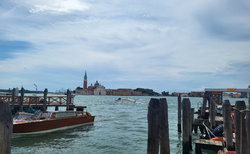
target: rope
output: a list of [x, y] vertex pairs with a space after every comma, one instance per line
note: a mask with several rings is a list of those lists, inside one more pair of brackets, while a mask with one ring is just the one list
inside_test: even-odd
[[214, 137], [216, 137], [209, 128], [205, 125], [204, 120], [202, 124], [204, 125], [204, 126], [207, 132], [207, 135], [208, 133], [210, 140], [211, 138], [210, 132]]
[[246, 109], [242, 110], [236, 109], [238, 108], [233, 107], [233, 109], [244, 114], [246, 113], [244, 112], [248, 110]]

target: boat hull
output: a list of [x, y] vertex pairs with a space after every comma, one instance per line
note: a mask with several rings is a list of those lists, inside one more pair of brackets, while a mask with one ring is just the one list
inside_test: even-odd
[[38, 120], [25, 123], [21, 123], [15, 124], [13, 126], [13, 131], [14, 135], [29, 134], [41, 133], [45, 132], [49, 132], [58, 130], [63, 129], [70, 128], [93, 123], [94, 121], [95, 116], [90, 116], [88, 117], [76, 117], [59, 119], [45, 120]]

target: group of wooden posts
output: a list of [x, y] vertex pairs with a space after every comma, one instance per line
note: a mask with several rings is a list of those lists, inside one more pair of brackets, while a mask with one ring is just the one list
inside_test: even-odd
[[[222, 144], [225, 148], [224, 147], [224, 151], [228, 151], [233, 150], [239, 154], [246, 154], [250, 153], [250, 103], [248, 109], [247, 108], [244, 101], [236, 101], [234, 109], [228, 100], [223, 101], [223, 116], [224, 140]], [[159, 150], [161, 154], [170, 154], [169, 137], [168, 110], [168, 106], [167, 102], [165, 98], [158, 99], [152, 98], [149, 103], [148, 110], [148, 133], [147, 154], [159, 154]], [[189, 154], [189, 151], [192, 150], [192, 134], [194, 114], [194, 110], [191, 106], [189, 98], [184, 98], [181, 103], [181, 97], [178, 97], [178, 132], [182, 134], [182, 148], [184, 154]], [[233, 139], [233, 125], [235, 128], [235, 139]], [[201, 153], [201, 149], [194, 151], [197, 153]], [[211, 117], [216, 117], [216, 112], [211, 112], [215, 115]], [[231, 113], [234, 113], [234, 119], [232, 119]], [[213, 127], [211, 122], [211, 127], [213, 128], [216, 126]], [[182, 131], [181, 128], [181, 123], [182, 125]], [[182, 114], [180, 113], [182, 109]]]
[[[223, 126], [224, 124], [224, 133], [225, 143], [226, 150], [230, 151], [234, 151], [238, 154], [249, 154], [250, 152], [250, 111], [248, 107], [248, 110], [244, 101], [238, 101], [235, 103], [235, 107], [233, 107], [234, 113], [234, 121], [232, 120], [231, 115], [232, 108], [230, 103], [227, 99], [223, 104], [223, 113], [224, 121]], [[233, 143], [233, 136], [232, 131], [234, 125], [235, 133], [235, 138]]]
[[[148, 134], [147, 153], [150, 154], [158, 154], [160, 150], [160, 154], [170, 154], [169, 135], [168, 111], [168, 106], [166, 98], [159, 98], [161, 99], [152, 98], [149, 103], [148, 110]], [[184, 98], [182, 102], [183, 110], [183, 135], [182, 139], [183, 143], [183, 153], [188, 153], [191, 148], [192, 150], [192, 141], [191, 143], [192, 137], [191, 133], [192, 131], [192, 121], [194, 113], [194, 109], [191, 109], [191, 105], [189, 100], [188, 98]], [[181, 123], [180, 125], [181, 120], [178, 120], [178, 131], [181, 132]], [[178, 107], [181, 111], [181, 103], [179, 103]], [[178, 101], [182, 101], [180, 97], [178, 97]], [[181, 116], [181, 113], [178, 113], [178, 117]], [[180, 119], [182, 118], [177, 118]]]

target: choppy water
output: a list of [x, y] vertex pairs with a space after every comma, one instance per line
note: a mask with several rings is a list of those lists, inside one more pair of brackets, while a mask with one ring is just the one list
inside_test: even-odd
[[[91, 125], [55, 132], [43, 134], [20, 136], [14, 136], [12, 142], [12, 153], [15, 154], [25, 153], [46, 154], [64, 154], [68, 153], [73, 154], [83, 154], [87, 153], [96, 154], [108, 153], [117, 154], [125, 153], [132, 154], [145, 154], [147, 151], [147, 133], [148, 129], [147, 118], [148, 103], [152, 97], [147, 97], [143, 96], [137, 97], [129, 97], [137, 99], [136, 103], [125, 103], [114, 102], [119, 96], [75, 96], [75, 104], [87, 106], [87, 111], [96, 116], [95, 123]], [[182, 154], [182, 136], [177, 131], [177, 114], [178, 110], [177, 97], [166, 97], [168, 102], [169, 118], [170, 147], [171, 153]], [[191, 106], [197, 110], [202, 101], [202, 98], [190, 98]], [[198, 138], [199, 134], [193, 134], [193, 141]], [[196, 147], [193, 144], [193, 149]], [[205, 153], [211, 153], [210, 151]], [[235, 100], [231, 101], [234, 103]], [[194, 153], [194, 150], [191, 152]]]

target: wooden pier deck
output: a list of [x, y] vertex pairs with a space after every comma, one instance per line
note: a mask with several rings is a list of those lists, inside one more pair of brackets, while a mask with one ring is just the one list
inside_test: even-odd
[[195, 142], [195, 152], [196, 154], [200, 154], [202, 153], [202, 149], [212, 150], [217, 151], [222, 149], [223, 143], [222, 141], [218, 141], [203, 139], [197, 139]]
[[66, 110], [72, 110], [76, 109], [78, 111], [82, 111], [87, 106], [75, 105], [74, 104], [74, 96], [73, 94], [72, 96], [70, 91], [66, 94], [68, 95], [58, 95], [50, 96], [52, 95], [47, 96], [47, 91], [46, 89], [43, 96], [38, 96], [34, 95], [30, 96], [24, 96], [24, 93], [21, 94], [21, 96], [5, 95], [0, 95], [0, 99], [1, 101], [9, 103], [10, 106], [13, 114], [14, 114], [17, 112], [25, 112], [28, 110], [29, 106], [31, 106], [36, 110], [45, 110], [49, 107], [55, 107], [56, 112], [61, 107], [66, 107]]

